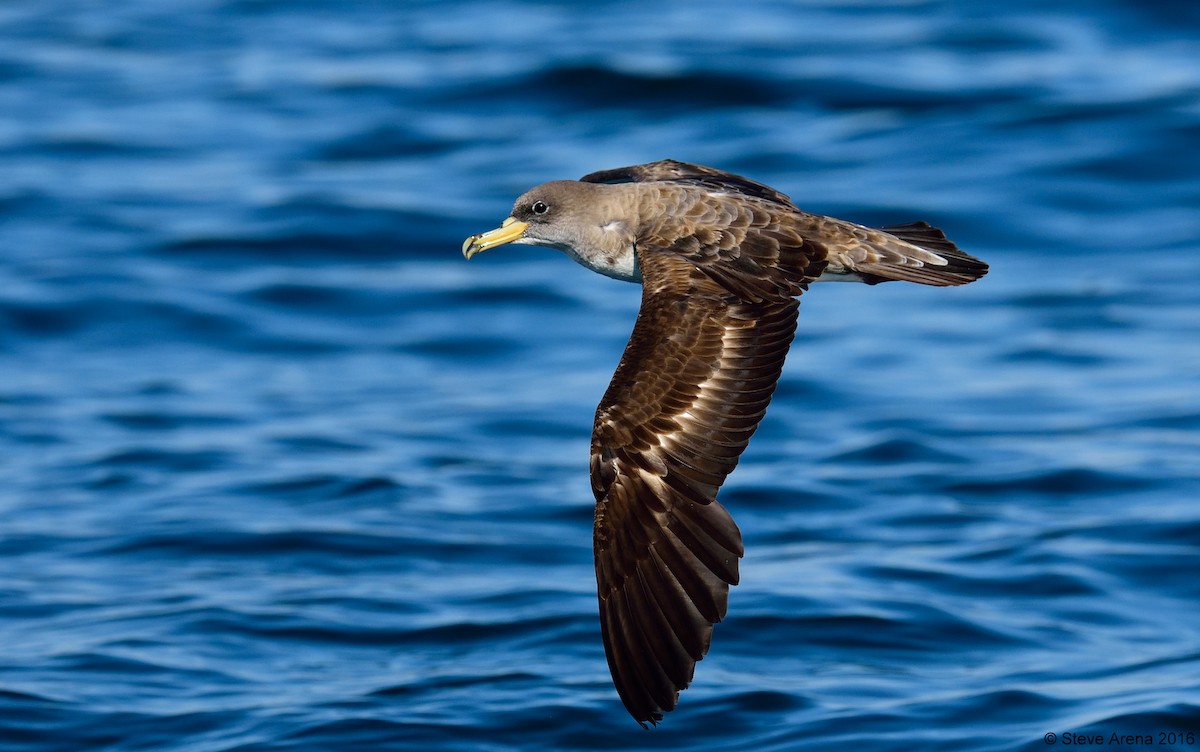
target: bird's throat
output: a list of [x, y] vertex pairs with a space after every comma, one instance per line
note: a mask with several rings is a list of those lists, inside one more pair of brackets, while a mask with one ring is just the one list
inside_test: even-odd
[[599, 250], [594, 250], [589, 253], [581, 253], [574, 248], [569, 247], [564, 249], [568, 256], [580, 264], [593, 271], [615, 279], [630, 282], [641, 282], [641, 272], [634, 247], [631, 245], [625, 248], [613, 251]]

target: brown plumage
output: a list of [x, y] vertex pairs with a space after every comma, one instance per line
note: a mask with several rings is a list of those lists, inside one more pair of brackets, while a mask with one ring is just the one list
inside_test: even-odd
[[554, 246], [594, 271], [643, 284], [641, 307], [629, 342], [596, 414], [591, 447], [591, 480], [595, 498], [594, 548], [603, 641], [614, 683], [626, 708], [641, 725], [657, 723], [674, 706], [709, 647], [713, 625], [725, 616], [729, 587], [738, 583], [738, 561], [743, 552], [740, 531], [715, 496], [765, 414], [795, 331], [799, 296], [814, 280], [844, 278], [869, 283], [902, 280], [937, 286], [962, 285], [986, 275], [988, 265], [959, 250], [941, 231], [923, 223], [878, 229], [802, 212], [783, 194], [767, 186], [707, 167], [668, 160], [593, 173], [577, 181], [553, 181], [520, 196], [501, 228], [469, 238], [462, 249], [466, 257], [507, 242]]

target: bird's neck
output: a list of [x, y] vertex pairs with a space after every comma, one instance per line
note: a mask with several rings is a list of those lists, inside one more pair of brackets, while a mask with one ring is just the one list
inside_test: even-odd
[[639, 215], [640, 205], [628, 191], [611, 190], [617, 186], [595, 185], [593, 189], [598, 216], [605, 218], [601, 224], [586, 227], [574, 246], [565, 249], [568, 255], [577, 262], [593, 271], [622, 281], [641, 282], [641, 272], [635, 248], [637, 233], [642, 221]]

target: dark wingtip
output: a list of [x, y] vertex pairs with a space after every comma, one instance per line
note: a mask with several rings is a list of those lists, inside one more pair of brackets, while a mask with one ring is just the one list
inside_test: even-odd
[[642, 728], [648, 730], [657, 727], [657, 724], [663, 720], [664, 716], [662, 712], [655, 711], [645, 718], [639, 718], [634, 716], [635, 719]]

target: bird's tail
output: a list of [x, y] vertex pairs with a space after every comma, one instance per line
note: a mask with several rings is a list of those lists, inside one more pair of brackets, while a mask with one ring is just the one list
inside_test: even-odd
[[987, 274], [989, 267], [986, 263], [962, 251], [937, 228], [922, 222], [874, 229], [855, 226], [853, 235], [857, 241], [831, 250], [828, 265], [820, 280], [862, 281], [868, 284], [897, 280], [935, 286], [955, 286], [969, 283]]

